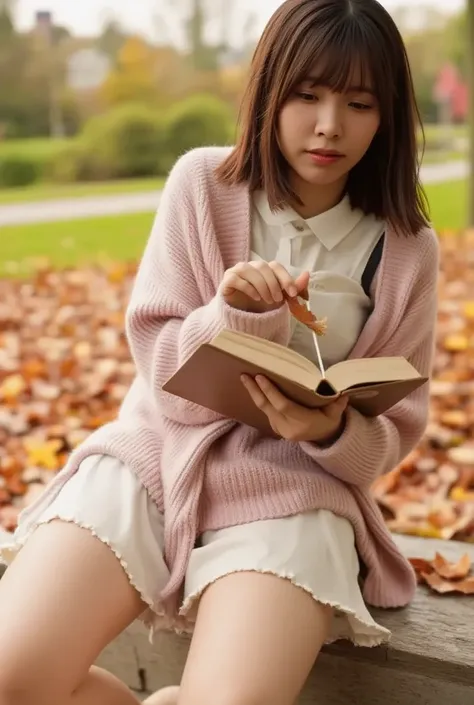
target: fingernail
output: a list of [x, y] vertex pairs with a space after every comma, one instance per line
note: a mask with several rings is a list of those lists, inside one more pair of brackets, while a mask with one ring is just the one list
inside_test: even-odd
[[297, 288], [293, 285], [291, 285], [288, 290], [289, 295], [293, 297], [297, 295]]

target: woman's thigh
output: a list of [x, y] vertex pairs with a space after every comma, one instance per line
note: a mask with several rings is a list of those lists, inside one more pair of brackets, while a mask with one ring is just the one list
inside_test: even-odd
[[69, 694], [79, 686], [102, 649], [138, 617], [145, 607], [139, 595], [131, 585], [119, 561], [111, 550], [88, 531], [72, 523], [55, 520], [38, 527], [21, 550], [0, 581], [0, 692], [29, 691], [33, 688], [53, 689], [55, 696], [62, 693]]
[[269, 705], [293, 705], [305, 682], [329, 631], [332, 614], [331, 609], [318, 603], [304, 590], [295, 586], [288, 580], [272, 575], [255, 572], [238, 572], [221, 578], [207, 588], [200, 601], [193, 638], [183, 678], [179, 701], [180, 705]]

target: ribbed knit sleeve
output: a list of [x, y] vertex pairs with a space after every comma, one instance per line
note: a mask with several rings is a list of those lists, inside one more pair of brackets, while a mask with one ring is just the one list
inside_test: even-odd
[[[427, 425], [429, 409], [429, 382], [383, 414], [374, 418], [367, 418], [350, 406], [346, 412], [346, 421], [343, 433], [332, 445], [323, 448], [308, 442], [301, 443], [301, 448], [325, 470], [342, 481], [362, 487], [371, 485], [377, 476], [393, 469], [421, 440]], [[405, 356], [423, 377], [431, 375], [435, 343], [435, 331], [437, 312], [438, 245], [435, 238], [426, 238], [426, 245], [419, 254], [421, 263], [413, 270], [417, 275], [411, 282], [402, 312], [386, 311], [384, 315], [393, 316], [400, 312], [400, 322], [392, 336], [377, 352], [377, 356]]]
[[[162, 385], [192, 354], [202, 344], [208, 342], [225, 327], [287, 344], [290, 326], [288, 309], [286, 305], [274, 311], [262, 314], [246, 313], [230, 307], [216, 291], [223, 273], [222, 258], [212, 220], [212, 210], [219, 207], [217, 203], [209, 204], [206, 198], [205, 175], [206, 164], [199, 150], [194, 150], [180, 159], [171, 172], [164, 190], [158, 212], [139, 268], [126, 315], [126, 330], [132, 356], [139, 376], [145, 380], [161, 414], [172, 420], [187, 425], [201, 425], [223, 418], [217, 413], [162, 391]], [[218, 233], [228, 252], [239, 249], [231, 239], [248, 237], [248, 222], [244, 224], [236, 209], [236, 233]]]

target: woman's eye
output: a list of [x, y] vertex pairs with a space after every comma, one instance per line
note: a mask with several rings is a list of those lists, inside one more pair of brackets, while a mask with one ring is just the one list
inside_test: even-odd
[[316, 96], [313, 95], [313, 94], [302, 92], [301, 91], [298, 95], [301, 99], [307, 102], [310, 102], [316, 100]]
[[371, 106], [360, 102], [352, 102], [349, 104], [357, 110], [370, 110], [371, 108]]

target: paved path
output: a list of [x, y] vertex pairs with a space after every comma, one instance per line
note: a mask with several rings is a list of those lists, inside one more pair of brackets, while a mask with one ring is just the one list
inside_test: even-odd
[[[59, 221], [87, 218], [98, 216], [115, 215], [144, 212], [153, 212], [159, 206], [161, 192], [149, 192], [147, 193], [122, 194], [92, 197], [84, 197], [7, 205], [0, 206], [0, 226]], [[422, 179], [425, 184], [462, 179], [469, 174], [469, 166], [467, 162], [458, 161], [444, 164], [425, 165], [422, 170]]]

